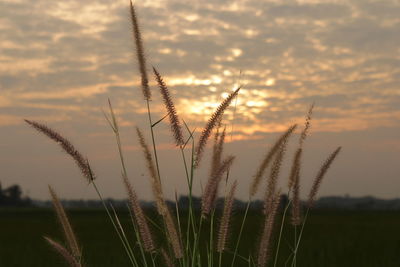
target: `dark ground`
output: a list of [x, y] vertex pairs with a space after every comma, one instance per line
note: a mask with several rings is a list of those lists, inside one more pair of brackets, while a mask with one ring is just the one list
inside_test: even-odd
[[[312, 267], [370, 267], [383, 267], [400, 266], [400, 211], [351, 211], [317, 210], [312, 212], [306, 225], [299, 253], [297, 266]], [[62, 233], [52, 210], [44, 209], [0, 209], [0, 267], [43, 267], [66, 266], [60, 258], [43, 239], [43, 235], [49, 236], [57, 240], [62, 240]], [[129, 266], [122, 247], [114, 231], [103, 210], [83, 210], [69, 210], [71, 220], [83, 249], [84, 258], [88, 266], [96, 267]], [[255, 255], [257, 250], [256, 244], [260, 233], [259, 227], [262, 219], [261, 215], [254, 212], [250, 214], [240, 251], [241, 255]], [[282, 242], [282, 252], [278, 262], [278, 266], [285, 266], [284, 262], [288, 256], [292, 231], [287, 231]], [[121, 213], [122, 223], [131, 229], [129, 214], [125, 211]], [[240, 222], [240, 212], [236, 212], [234, 220], [237, 229]], [[237, 236], [238, 230], [233, 228], [230, 235]], [[246, 266], [239, 259], [237, 266]], [[231, 256], [227, 255], [223, 257], [226, 260]], [[133, 234], [129, 230], [128, 235]]]

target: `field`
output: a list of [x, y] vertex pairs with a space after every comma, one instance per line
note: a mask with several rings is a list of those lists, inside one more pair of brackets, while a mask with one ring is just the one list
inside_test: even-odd
[[[396, 211], [323, 211], [319, 210], [312, 213], [304, 231], [303, 241], [298, 255], [298, 266], [316, 267], [345, 266], [354, 267], [383, 266], [387, 267], [400, 265], [400, 212]], [[42, 238], [43, 235], [51, 236], [58, 240], [62, 240], [62, 231], [59, 226], [53, 211], [45, 209], [1, 209], [0, 214], [0, 266], [9, 267], [43, 267], [66, 266], [63, 261]], [[94, 267], [129, 266], [121, 246], [103, 210], [69, 210], [71, 220], [83, 247], [83, 252], [86, 264]], [[248, 250], [256, 251], [254, 247], [259, 233], [250, 225], [258, 226], [261, 214], [251, 213], [248, 222], [250, 231], [246, 231], [240, 250], [244, 254], [248, 254]], [[283, 250], [277, 266], [283, 266], [288, 253], [287, 245], [283, 244]], [[122, 223], [128, 226], [130, 218], [128, 212], [120, 211]], [[237, 229], [230, 232], [234, 236]], [[239, 221], [234, 221], [237, 228]]]

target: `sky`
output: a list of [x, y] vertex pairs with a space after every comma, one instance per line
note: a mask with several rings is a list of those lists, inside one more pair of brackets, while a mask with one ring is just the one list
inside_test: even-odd
[[[292, 124], [297, 123], [299, 129], [289, 144], [279, 182], [282, 191], [286, 191], [288, 171], [308, 107], [315, 102], [311, 131], [305, 145], [301, 182], [302, 196], [306, 197], [316, 173], [327, 156], [338, 146], [344, 147], [321, 185], [320, 196], [334, 195], [373, 196], [384, 198], [400, 197], [400, 17], [399, 1], [343, 0], [262, 0], [191, 0], [187, 1], [169, 0], [137, 0], [135, 4], [141, 26], [149, 72], [154, 65], [164, 78], [171, 93], [179, 115], [192, 129], [196, 128], [196, 139], [212, 113], [222, 100], [239, 85], [243, 86], [234, 106], [227, 110], [223, 122], [227, 126], [228, 136], [224, 155], [236, 155], [228, 184], [236, 179], [239, 183], [238, 198], [248, 198], [249, 182], [272, 143]], [[25, 195], [38, 199], [49, 199], [47, 184], [52, 185], [62, 199], [96, 199], [93, 189], [81, 176], [73, 161], [53, 142], [26, 125], [22, 119], [29, 119], [44, 123], [63, 134], [90, 160], [98, 177], [97, 183], [104, 197], [124, 198], [125, 194], [120, 175], [121, 168], [114, 136], [103, 114], [108, 112], [107, 100], [111, 100], [118, 118], [129, 177], [141, 199], [151, 200], [151, 191], [144, 159], [135, 134], [135, 126], [141, 127], [150, 142], [146, 105], [140, 87], [140, 78], [135, 57], [129, 14], [129, 1], [89, 0], [85, 1], [19, 0], [0, 0], [0, 181], [4, 187], [20, 183]], [[161, 175], [166, 196], [171, 199], [174, 194], [187, 194], [186, 181], [180, 150], [174, 146], [168, 123], [163, 121], [155, 127], [155, 137], [159, 154]], [[154, 120], [161, 118], [166, 114], [156, 83], [150, 75], [153, 98], [150, 104]], [[199, 195], [208, 178], [210, 145], [201, 167], [195, 174], [195, 193]], [[265, 190], [265, 179], [257, 196], [262, 197]]]

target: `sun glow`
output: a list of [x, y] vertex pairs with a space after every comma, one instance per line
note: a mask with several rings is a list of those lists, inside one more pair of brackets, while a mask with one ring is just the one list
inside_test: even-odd
[[271, 86], [275, 85], [275, 79], [273, 78], [269, 78], [265, 83], [266, 86]]
[[216, 75], [213, 75], [211, 76], [207, 79], [200, 79], [195, 77], [195, 76], [192, 75], [188, 77], [182, 77], [172, 78], [168, 80], [168, 84], [171, 86], [178, 85], [204, 85], [221, 84], [222, 80], [222, 78]]

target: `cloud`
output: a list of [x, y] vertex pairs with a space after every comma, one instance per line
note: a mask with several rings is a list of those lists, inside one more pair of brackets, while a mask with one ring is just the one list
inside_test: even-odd
[[[239, 98], [236, 117], [245, 134], [254, 122], [269, 129], [281, 129], [285, 122], [300, 119], [311, 102], [316, 101], [321, 123], [315, 128], [322, 131], [349, 131], [355, 128], [375, 127], [398, 124], [385, 118], [398, 114], [398, 85], [400, 81], [400, 60], [398, 50], [400, 22], [396, 15], [400, 5], [394, 2], [356, 1], [249, 1], [156, 1], [146, 1], [137, 3], [149, 63], [157, 67], [164, 77], [184, 118], [189, 118], [197, 125], [201, 125], [222, 99], [223, 93], [228, 92], [239, 83], [245, 85]], [[3, 95], [0, 106], [15, 106], [26, 111], [7, 110], [7, 117], [40, 109], [56, 112], [82, 112], [83, 107], [87, 109], [84, 116], [93, 117], [109, 95], [126, 122], [133, 112], [141, 122], [143, 100], [139, 88], [139, 80], [131, 38], [129, 12], [125, 1], [79, 1], [57, 2], [40, 0], [30, 4], [25, 1], [0, 3], [1, 25], [0, 89]], [[152, 82], [155, 98], [152, 104], [155, 114], [162, 116], [164, 111], [156, 92], [156, 85]], [[360, 111], [376, 116], [376, 122], [372, 123]], [[262, 126], [251, 132], [261, 131]]]

